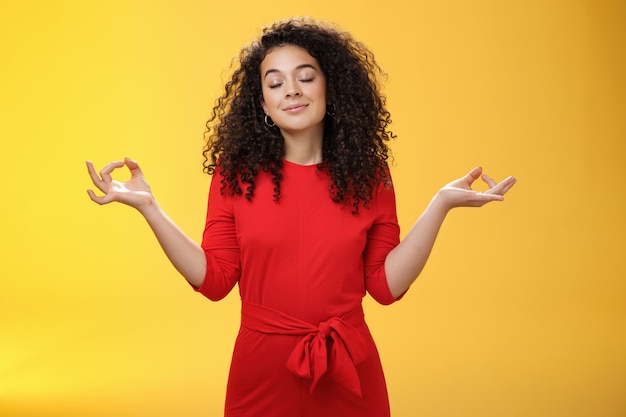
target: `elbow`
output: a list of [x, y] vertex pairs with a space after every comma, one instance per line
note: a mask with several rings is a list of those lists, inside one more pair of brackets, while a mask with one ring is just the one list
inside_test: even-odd
[[403, 297], [404, 293], [400, 294], [399, 296], [395, 296], [391, 291], [387, 291], [387, 292], [383, 294], [373, 292], [369, 292], [373, 299], [380, 304], [385, 306], [390, 305], [398, 301]]
[[394, 303], [402, 298], [408, 289], [404, 289], [394, 288], [390, 286], [386, 279], [380, 279], [377, 283], [377, 285], [369, 285], [368, 292], [372, 297], [375, 301], [382, 305], [389, 305]]
[[210, 300], [213, 301], [219, 301], [226, 297], [230, 292], [234, 285], [230, 285], [222, 283], [214, 282], [216, 281], [207, 277], [202, 284], [198, 288], [194, 287], [195, 291], [200, 293]]
[[199, 286], [195, 289], [212, 301], [219, 301], [227, 296], [238, 281], [240, 276], [240, 268], [232, 265], [221, 263], [214, 258], [208, 256], [207, 259], [206, 269]]
[[226, 292], [215, 292], [203, 293], [208, 299], [214, 302], [220, 301], [221, 300], [226, 297], [226, 296], [229, 292], [230, 291]]
[[400, 288], [400, 287], [389, 285], [389, 292], [391, 297], [389, 297], [393, 300], [390, 304], [401, 299], [408, 290], [410, 286]]

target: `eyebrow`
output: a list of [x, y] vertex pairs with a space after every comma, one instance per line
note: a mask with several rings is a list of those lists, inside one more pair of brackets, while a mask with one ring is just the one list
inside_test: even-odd
[[[318, 70], [314, 65], [310, 64], [301, 64], [296, 67], [295, 70], [297, 70], [305, 68], [310, 68], [316, 71], [318, 71]], [[281, 71], [277, 69], [270, 69], [265, 72], [264, 77], [265, 79], [269, 74], [274, 73], [280, 73]]]

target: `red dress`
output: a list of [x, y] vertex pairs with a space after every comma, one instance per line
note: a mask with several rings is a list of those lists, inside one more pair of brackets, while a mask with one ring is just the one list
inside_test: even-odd
[[302, 416], [383, 417], [389, 415], [389, 404], [384, 377], [376, 347], [363, 318], [361, 303], [366, 291], [383, 305], [397, 301], [389, 291], [384, 270], [384, 261], [388, 252], [400, 242], [393, 188], [386, 188], [381, 184], [376, 188], [368, 209], [360, 207], [358, 215], [352, 214], [352, 206], [334, 203], [329, 196], [330, 177], [316, 166], [303, 166], [285, 161], [279, 201], [275, 201], [271, 175], [262, 171], [256, 178], [256, 186], [252, 200], [220, 193], [220, 174], [213, 175], [209, 196], [207, 220], [202, 243], [207, 259], [207, 274], [199, 292], [213, 300], [222, 299], [238, 282], [242, 305], [242, 323], [234, 348], [226, 398], [225, 413], [226, 417], [293, 417]]

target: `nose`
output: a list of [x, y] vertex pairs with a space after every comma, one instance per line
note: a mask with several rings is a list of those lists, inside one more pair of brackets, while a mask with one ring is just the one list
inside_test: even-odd
[[288, 85], [285, 93], [286, 97], [296, 97], [301, 95], [301, 92], [298, 85], [296, 81], [291, 81]]

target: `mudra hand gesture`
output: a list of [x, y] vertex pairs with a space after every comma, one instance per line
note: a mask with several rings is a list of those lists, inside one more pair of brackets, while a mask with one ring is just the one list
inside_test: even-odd
[[[480, 207], [492, 201], [502, 201], [504, 195], [516, 182], [516, 178], [510, 176], [497, 184], [492, 178], [487, 175], [482, 173], [482, 168], [478, 167], [473, 169], [466, 175], [446, 185], [438, 192], [436, 196], [447, 210], [457, 207]], [[472, 189], [472, 185], [479, 177], [488, 185], [489, 189], [485, 191], [481, 192]]]
[[[100, 196], [96, 195], [94, 191], [90, 189], [87, 192], [91, 200], [101, 205], [113, 202], [119, 202], [133, 207], [140, 211], [151, 205], [154, 201], [150, 188], [137, 162], [129, 158], [126, 158], [122, 161], [114, 161], [105, 166], [98, 175], [91, 161], [86, 162], [88, 171], [93, 183], [104, 195]], [[112, 175], [113, 171], [124, 166], [128, 167], [132, 177], [128, 181], [124, 182], [113, 180]]]

